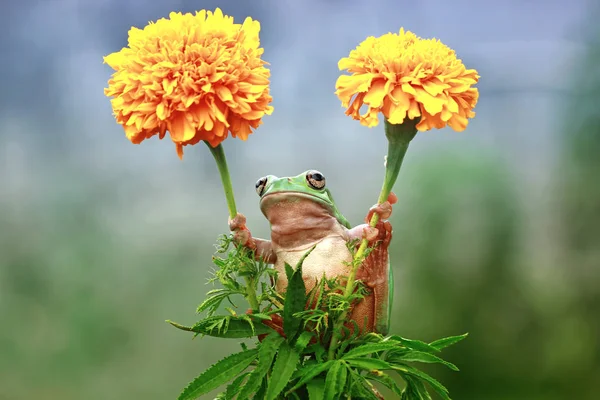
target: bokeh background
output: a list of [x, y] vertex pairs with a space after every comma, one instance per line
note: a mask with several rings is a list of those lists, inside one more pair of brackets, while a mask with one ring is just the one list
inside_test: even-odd
[[291, 176], [313, 167], [323, 172], [339, 206], [353, 224], [359, 223], [376, 199], [383, 174], [385, 143], [382, 126], [368, 130], [344, 115], [334, 91], [338, 60], [369, 35], [377, 36], [404, 27], [424, 37], [437, 37], [456, 50], [467, 66], [479, 70], [481, 77], [477, 116], [463, 133], [445, 130], [420, 133], [412, 143], [395, 190], [400, 199], [391, 219], [394, 226], [392, 257], [396, 280], [392, 332], [425, 341], [469, 331], [470, 337], [446, 354], [462, 371], [429, 370], [448, 386], [455, 400], [597, 399], [600, 388], [600, 49], [599, 9], [593, 1], [535, 0], [477, 1], [409, 0], [353, 1], [24, 0], [0, 4], [0, 321], [0, 399], [173, 399], [193, 377], [238, 346], [234, 341], [196, 340], [164, 323], [165, 318], [193, 324], [196, 307], [205, 294], [216, 236], [227, 231], [227, 210], [215, 164], [205, 146], [186, 147], [184, 162], [178, 160], [172, 142], [155, 138], [138, 146], [130, 144], [113, 118], [103, 90], [112, 72], [101, 57], [126, 46], [128, 28], [167, 16], [169, 12], [220, 8], [240, 22], [248, 15], [260, 21], [264, 58], [271, 63], [274, 113], [246, 143], [236, 139], [225, 143], [239, 209], [256, 236], [268, 237], [268, 225], [259, 210], [253, 182], [263, 175]]

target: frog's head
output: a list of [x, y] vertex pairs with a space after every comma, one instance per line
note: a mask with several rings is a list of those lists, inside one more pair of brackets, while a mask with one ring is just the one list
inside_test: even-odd
[[350, 225], [343, 215], [338, 211], [330, 192], [326, 187], [326, 181], [324, 176], [318, 171], [314, 170], [310, 170], [293, 177], [285, 177], [279, 178], [271, 174], [259, 179], [256, 183], [256, 190], [260, 198], [260, 208], [266, 216], [270, 207], [275, 204], [284, 201], [293, 201], [296, 199], [307, 199], [315, 202], [321, 205], [345, 227], [350, 228]]

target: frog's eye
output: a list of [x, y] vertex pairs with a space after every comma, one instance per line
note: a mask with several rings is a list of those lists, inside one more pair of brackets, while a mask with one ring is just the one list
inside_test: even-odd
[[256, 190], [259, 196], [263, 196], [261, 195], [263, 194], [268, 181], [268, 178], [266, 177], [262, 177], [255, 183]]
[[306, 179], [308, 183], [312, 188], [317, 189], [319, 190], [324, 188], [326, 183], [325, 177], [318, 171], [314, 170], [312, 170], [307, 173], [306, 178]]

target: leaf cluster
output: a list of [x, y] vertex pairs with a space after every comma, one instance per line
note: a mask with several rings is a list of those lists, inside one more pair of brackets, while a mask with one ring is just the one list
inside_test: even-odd
[[[362, 333], [356, 321], [343, 324], [340, 332], [333, 332], [336, 320], [367, 294], [367, 290], [358, 281], [352, 297], [346, 298], [341, 295], [343, 288], [338, 281], [323, 278], [307, 293], [302, 273], [302, 262], [311, 251], [307, 252], [294, 268], [286, 264], [288, 287], [284, 298], [273, 289], [276, 273], [245, 248], [235, 247], [229, 251], [231, 237], [222, 236], [217, 251], [225, 256], [212, 258], [216, 268], [212, 282], [222, 286], [211, 291], [197, 310], [207, 315], [193, 326], [185, 326], [169, 321], [174, 327], [200, 335], [207, 335], [223, 338], [255, 338], [253, 349], [240, 342], [242, 350], [219, 361], [193, 380], [179, 396], [178, 400], [191, 400], [227, 384], [226, 389], [218, 396], [218, 400], [285, 399], [334, 400], [339, 399], [381, 399], [374, 385], [385, 386], [403, 400], [422, 400], [431, 399], [430, 389], [443, 399], [449, 399], [448, 390], [438, 381], [415, 366], [419, 363], [438, 363], [458, 372], [457, 366], [440, 358], [441, 350], [462, 340], [466, 335], [449, 337], [428, 343], [395, 335], [385, 337], [375, 333]], [[248, 296], [249, 290], [257, 290], [260, 308], [252, 312], [239, 314], [232, 308], [225, 307], [229, 314], [215, 315], [224, 302], [236, 309], [232, 296]], [[338, 334], [341, 340], [332, 357], [328, 353], [328, 345], [333, 334]], [[244, 283], [239, 281], [240, 276], [246, 278]]]

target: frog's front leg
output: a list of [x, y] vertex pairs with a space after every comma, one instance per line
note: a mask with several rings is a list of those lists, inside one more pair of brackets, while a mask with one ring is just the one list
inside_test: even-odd
[[[392, 235], [392, 228], [390, 222], [385, 220], [391, 216], [392, 206], [398, 199], [392, 192], [386, 202], [371, 207], [365, 219], [366, 224], [356, 226], [351, 234], [357, 235], [362, 234], [362, 238], [367, 238], [373, 249], [365, 259], [357, 272], [357, 279], [361, 280], [371, 290], [371, 294], [366, 297], [363, 301], [355, 306], [351, 317], [360, 325], [363, 321], [367, 320], [366, 330], [386, 334], [389, 328], [389, 316], [392, 299], [393, 284], [389, 262], [388, 248]], [[369, 227], [368, 222], [376, 211], [380, 218], [375, 228]]]
[[[387, 236], [385, 232], [380, 232], [380, 228], [384, 227], [382, 221], [390, 217], [392, 212], [392, 204], [397, 203], [397, 197], [394, 193], [390, 193], [388, 200], [383, 203], [377, 204], [371, 207], [365, 219], [365, 223], [357, 226], [348, 230], [348, 241], [367, 239], [370, 245], [377, 241], [384, 240]], [[371, 227], [369, 224], [374, 213], [379, 214], [379, 221], [376, 227]]]
[[239, 213], [233, 219], [229, 219], [228, 223], [230, 230], [234, 235], [234, 242], [256, 252], [254, 253], [257, 260], [261, 259], [270, 264], [275, 264], [277, 256], [273, 250], [271, 241], [253, 237], [246, 225], [246, 218], [243, 214]]

